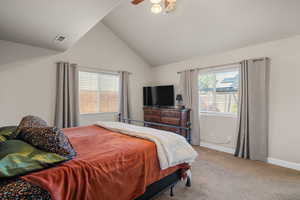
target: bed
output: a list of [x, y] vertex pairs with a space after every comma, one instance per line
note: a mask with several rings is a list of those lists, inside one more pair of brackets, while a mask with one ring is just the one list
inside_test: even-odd
[[[0, 190], [0, 199], [53, 199], [58, 200], [73, 199], [134, 200], [143, 200], [150, 199], [160, 192], [173, 187], [181, 178], [189, 167], [187, 164], [182, 164], [163, 170], [160, 167], [155, 144], [148, 140], [137, 138], [111, 131], [101, 127], [93, 125], [89, 126], [65, 129], [64, 130], [77, 152], [76, 158], [52, 168], [33, 173], [17, 178], [9, 180], [1, 181]], [[188, 179], [187, 186], [190, 186], [190, 179]]]

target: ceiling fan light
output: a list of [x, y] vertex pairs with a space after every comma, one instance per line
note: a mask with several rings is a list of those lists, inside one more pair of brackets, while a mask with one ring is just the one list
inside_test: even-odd
[[153, 4], [157, 4], [161, 3], [162, 0], [151, 0], [149, 1]]
[[162, 12], [162, 8], [160, 4], [153, 4], [151, 8], [151, 12], [155, 14], [160, 14], [158, 13]]

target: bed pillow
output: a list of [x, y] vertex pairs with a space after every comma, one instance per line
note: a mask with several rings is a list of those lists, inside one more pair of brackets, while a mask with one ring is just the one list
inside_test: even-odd
[[48, 126], [46, 121], [40, 118], [41, 117], [34, 116], [28, 115], [30, 116], [25, 116], [21, 121], [19, 125], [15, 131], [14, 133], [9, 136], [9, 139], [16, 139], [21, 130], [26, 127], [46, 127]]
[[24, 175], [28, 173], [50, 167], [67, 160], [67, 159], [59, 155], [54, 153], [50, 153], [39, 150], [31, 145], [24, 142], [20, 140], [8, 140], [0, 144], [0, 178], [8, 178], [16, 176]]
[[40, 128], [32, 127], [24, 127], [20, 132], [18, 136], [18, 138], [34, 146], [35, 147], [45, 151], [58, 154], [67, 158], [70, 159], [74, 158], [76, 155], [76, 153], [72, 145], [67, 137], [63, 132], [63, 131], [64, 130], [53, 127], [44, 127]]
[[8, 137], [16, 131], [17, 127], [18, 126], [4, 126], [6, 127], [1, 127], [0, 130], [0, 136]]
[[0, 144], [6, 141], [7, 140], [6, 137], [5, 137], [1, 135], [0, 136]]

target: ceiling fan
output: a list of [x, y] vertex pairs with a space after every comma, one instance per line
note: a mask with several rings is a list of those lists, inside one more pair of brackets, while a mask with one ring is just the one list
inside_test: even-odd
[[[163, 7], [164, 7], [164, 11], [167, 13], [174, 11], [176, 7], [176, 0], [150, 0], [150, 1], [152, 4], [151, 11], [155, 14], [161, 13], [163, 11]], [[132, 4], [137, 5], [143, 2], [145, 0], [132, 0]], [[162, 8], [161, 3], [165, 4], [164, 5]]]

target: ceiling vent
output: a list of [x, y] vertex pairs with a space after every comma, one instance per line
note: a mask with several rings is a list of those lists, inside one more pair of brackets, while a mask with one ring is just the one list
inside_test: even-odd
[[60, 43], [64, 41], [65, 41], [66, 37], [67, 36], [60, 35], [58, 35], [56, 36], [54, 41], [58, 43]]

